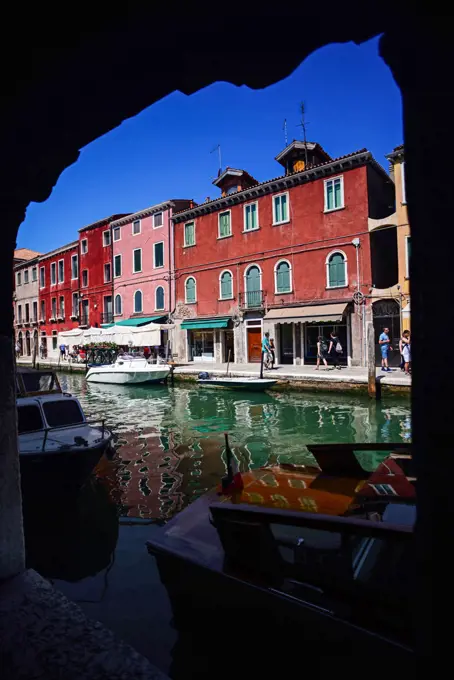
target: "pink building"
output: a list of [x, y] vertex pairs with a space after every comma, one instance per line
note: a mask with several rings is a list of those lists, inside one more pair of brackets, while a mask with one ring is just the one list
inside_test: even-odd
[[173, 235], [171, 219], [172, 214], [190, 207], [193, 201], [181, 199], [173, 199], [111, 222], [113, 251], [114, 313], [114, 322], [126, 325], [137, 325], [166, 316], [175, 308], [175, 298], [174, 283], [171, 279], [170, 272], [173, 268]]

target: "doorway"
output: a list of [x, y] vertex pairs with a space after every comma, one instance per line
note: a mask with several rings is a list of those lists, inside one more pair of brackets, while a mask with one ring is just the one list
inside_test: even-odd
[[385, 299], [373, 303], [372, 307], [375, 342], [375, 354], [376, 366], [381, 366], [381, 349], [379, 343], [379, 337], [385, 327], [389, 328], [389, 336], [391, 341], [390, 345], [394, 349], [388, 353], [388, 362], [390, 366], [399, 366], [401, 360], [398, 345], [401, 334], [400, 305], [395, 299]]
[[103, 319], [102, 323], [112, 323], [113, 321], [113, 309], [112, 296], [110, 295], [104, 297], [104, 306]]
[[247, 341], [248, 361], [252, 363], [261, 363], [261, 327], [248, 327], [247, 330]]
[[26, 343], [26, 352], [27, 356], [31, 356], [31, 343], [30, 332], [28, 331], [27, 330], [25, 335]]
[[279, 340], [280, 356], [279, 360], [281, 364], [293, 364], [294, 357], [293, 338], [293, 324], [286, 323], [288, 324], [279, 324]]

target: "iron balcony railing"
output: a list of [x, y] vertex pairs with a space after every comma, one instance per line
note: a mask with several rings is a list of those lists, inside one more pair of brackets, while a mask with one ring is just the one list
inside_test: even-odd
[[101, 314], [101, 322], [102, 324], [113, 323], [113, 312], [106, 312]]
[[266, 292], [261, 290], [257, 291], [249, 291], [239, 294], [239, 305], [241, 309], [259, 309], [263, 308], [265, 304]]

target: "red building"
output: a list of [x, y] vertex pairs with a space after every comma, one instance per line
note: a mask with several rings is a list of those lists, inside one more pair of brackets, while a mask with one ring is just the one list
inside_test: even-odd
[[113, 260], [111, 222], [127, 216], [127, 214], [116, 214], [86, 226], [79, 230], [80, 257], [80, 325], [84, 327], [99, 327], [104, 324], [113, 322]]
[[278, 363], [315, 363], [317, 338], [320, 334], [328, 339], [331, 331], [338, 333], [344, 351], [343, 360], [354, 365], [363, 364], [365, 358], [364, 335], [366, 316], [370, 314], [368, 298], [376, 276], [384, 283], [383, 267], [393, 270], [397, 265], [397, 248], [387, 243], [391, 252], [383, 262], [369, 234], [369, 221], [387, 217], [394, 204], [394, 185], [385, 171], [365, 149], [333, 160], [318, 144], [294, 141], [275, 158], [287, 170], [285, 175], [260, 183], [244, 170], [228, 168], [213, 182], [222, 191], [219, 198], [174, 214], [176, 296], [174, 353], [182, 360], [226, 361], [228, 357], [236, 362], [259, 361], [261, 335], [268, 330], [276, 342]]
[[39, 299], [38, 308], [40, 343], [46, 345], [48, 357], [58, 356], [58, 332], [78, 327], [79, 265], [79, 242], [75, 241], [43, 255], [38, 259], [38, 277]]

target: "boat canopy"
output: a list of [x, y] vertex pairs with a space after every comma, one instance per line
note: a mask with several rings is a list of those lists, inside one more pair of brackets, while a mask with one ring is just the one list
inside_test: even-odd
[[105, 343], [112, 342], [118, 345], [131, 345], [136, 347], [157, 346], [161, 345], [161, 331], [173, 329], [173, 325], [148, 323], [148, 324], [136, 327], [126, 327], [119, 324], [115, 324], [108, 328], [100, 328], [74, 329], [70, 331], [63, 331], [58, 334], [58, 343], [76, 345], [81, 345], [91, 343]]

